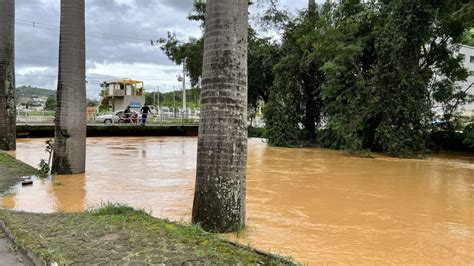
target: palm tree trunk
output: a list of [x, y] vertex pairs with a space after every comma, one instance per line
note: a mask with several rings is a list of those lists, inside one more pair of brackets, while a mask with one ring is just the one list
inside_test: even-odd
[[316, 9], [316, 4], [315, 0], [309, 0], [308, 3], [308, 10], [310, 13], [314, 13]]
[[199, 130], [197, 168], [195, 192], [193, 210], [193, 222], [199, 224], [207, 231], [228, 232], [242, 228], [245, 223], [245, 198], [247, 147], [247, 68], [248, 0], [207, 0], [204, 43], [204, 51], [201, 102], [201, 117]]
[[14, 40], [15, 0], [0, 0], [0, 150], [16, 150], [16, 105], [15, 82], [14, 49]]
[[58, 78], [57, 105], [55, 121], [55, 144], [52, 169], [53, 173], [62, 174], [75, 174], [85, 172], [86, 119], [86, 99], [85, 76], [85, 7], [84, 0], [61, 0], [60, 44], [59, 49], [59, 63]]

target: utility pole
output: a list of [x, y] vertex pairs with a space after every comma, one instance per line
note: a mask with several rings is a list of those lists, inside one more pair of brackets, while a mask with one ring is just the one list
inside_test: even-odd
[[183, 85], [182, 83], [183, 89], [183, 116], [184, 116], [186, 112], [187, 114], [186, 109], [186, 89], [185, 85], [186, 81], [185, 75], [185, 70], [186, 60], [184, 60], [183, 63]]
[[176, 110], [175, 95], [175, 86], [173, 86], [173, 112], [175, 118], [176, 116]]
[[158, 94], [157, 95], [157, 105], [158, 103], [157, 109], [160, 110], [160, 94], [159, 87], [157, 87]]

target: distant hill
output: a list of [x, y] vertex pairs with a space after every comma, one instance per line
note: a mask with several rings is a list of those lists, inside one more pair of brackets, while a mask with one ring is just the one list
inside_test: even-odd
[[30, 86], [21, 86], [16, 88], [16, 94], [19, 95], [27, 95], [46, 96], [44, 97], [52, 96], [56, 95], [56, 91], [47, 89], [34, 87]]

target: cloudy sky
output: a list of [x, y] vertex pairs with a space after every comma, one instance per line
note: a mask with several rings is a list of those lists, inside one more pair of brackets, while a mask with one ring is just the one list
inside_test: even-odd
[[[180, 39], [185, 40], [191, 37], [198, 37], [202, 34], [198, 23], [189, 21], [185, 18], [192, 11], [193, 0], [86, 0], [87, 80], [87, 93], [89, 98], [98, 98], [99, 85], [102, 81], [115, 78], [130, 78], [144, 80], [147, 91], [153, 90], [158, 87], [163, 91], [171, 91], [174, 86], [179, 87], [176, 76], [180, 74], [181, 67], [176, 65], [168, 59], [159, 48], [150, 44], [150, 40], [156, 40], [161, 37], [165, 37], [168, 31], [174, 32]], [[57, 73], [60, 6], [60, 0], [16, 0], [16, 78], [17, 86], [30, 85], [56, 90]], [[281, 5], [294, 12], [306, 6], [308, 0], [281, 0]], [[253, 15], [257, 14], [260, 10], [256, 5], [250, 10]]]

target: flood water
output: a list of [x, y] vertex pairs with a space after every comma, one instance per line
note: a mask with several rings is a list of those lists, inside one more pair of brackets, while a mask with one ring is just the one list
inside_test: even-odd
[[[290, 149], [269, 147], [259, 139], [250, 139], [249, 143], [247, 207], [247, 229], [238, 236], [226, 235], [243, 243], [250, 243], [257, 248], [291, 256], [301, 262], [311, 265], [325, 263], [362, 264], [470, 264], [474, 262], [474, 156], [446, 155], [424, 160], [402, 160], [378, 156], [374, 159], [348, 157], [342, 152], [318, 149]], [[193, 197], [197, 142], [195, 138], [89, 138], [88, 143], [87, 174], [71, 176], [58, 176], [51, 180], [37, 180], [32, 187], [18, 188], [16, 192], [3, 197], [0, 201], [3, 206], [12, 209], [39, 212], [68, 211], [80, 211], [104, 202], [121, 202], [150, 211], [153, 216], [189, 223]], [[19, 139], [16, 158], [35, 166], [45, 157], [44, 139]]]

